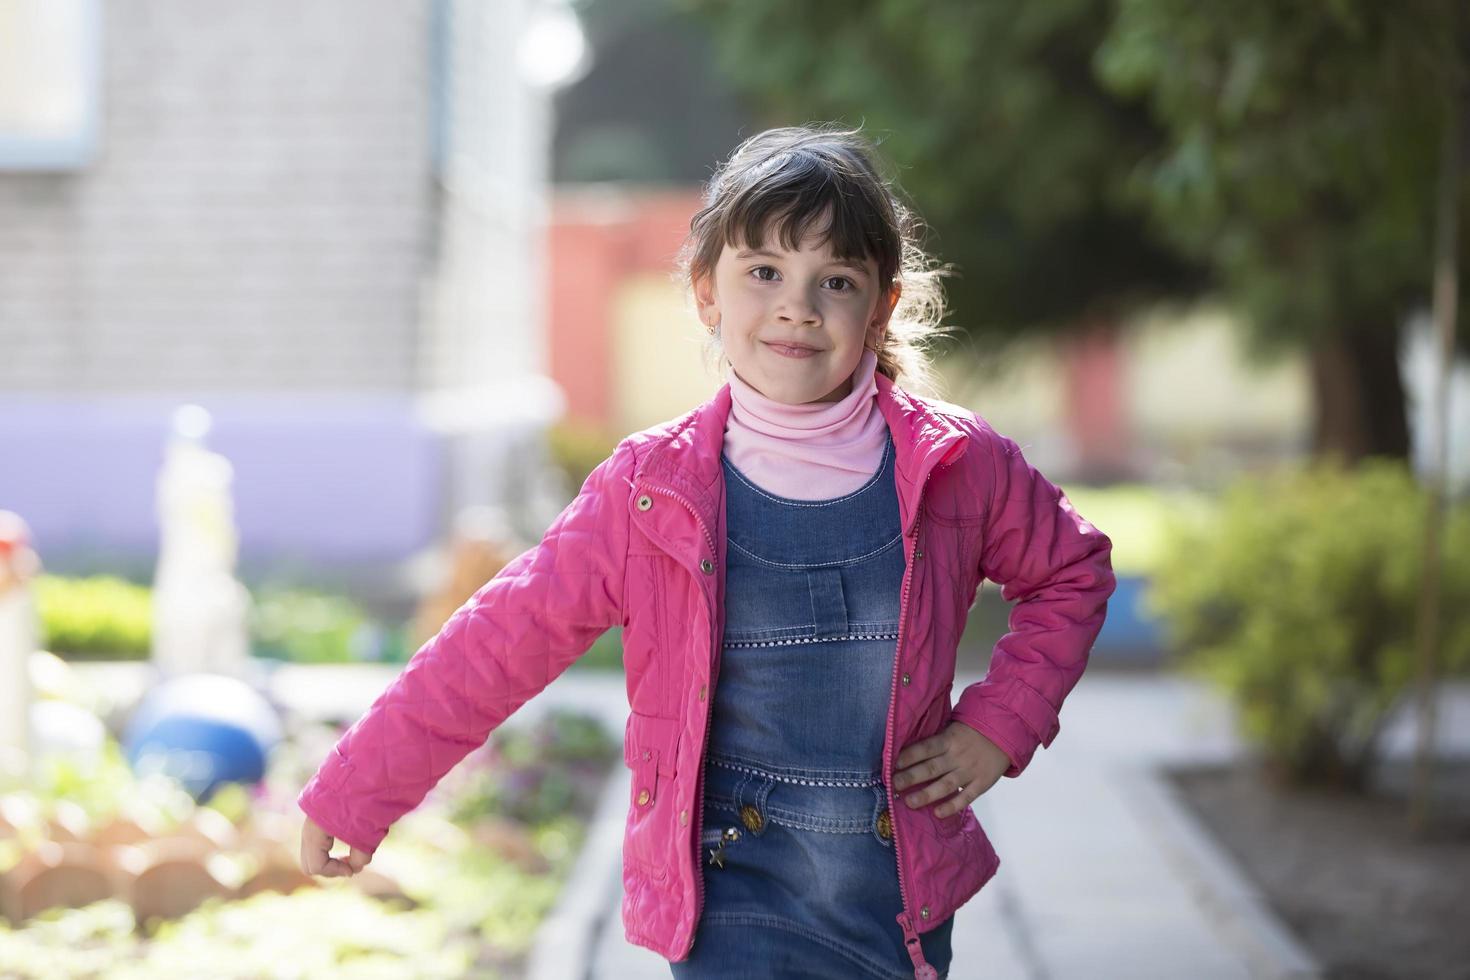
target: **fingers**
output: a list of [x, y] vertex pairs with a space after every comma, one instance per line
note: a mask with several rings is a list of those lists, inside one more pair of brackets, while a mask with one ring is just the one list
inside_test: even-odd
[[309, 875], [325, 877], [349, 877], [361, 871], [371, 861], [371, 853], [351, 846], [349, 854], [340, 858], [330, 856], [330, 850], [336, 840], [309, 819], [304, 822], [301, 835], [300, 864], [303, 871]]
[[941, 736], [935, 736], [914, 742], [904, 747], [894, 760], [896, 770], [911, 766], [917, 763], [940, 756], [946, 751], [947, 744]]
[[[917, 808], [938, 801], [954, 802], [959, 794], [959, 787], [964, 785], [967, 793], [970, 789], [957, 769], [951, 769], [939, 775], [924, 788], [905, 795], [903, 799], [910, 808]], [[940, 812], [941, 817], [949, 812], [957, 812], [957, 807], [945, 812]], [[920, 782], [923, 780], [910, 780], [909, 784]]]
[[351, 847], [349, 855], [344, 859], [354, 874], [364, 869], [371, 860], [371, 853], [363, 851], [355, 847]]
[[310, 819], [303, 821], [301, 833], [299, 862], [303, 872], [309, 875], [321, 874], [326, 863], [332, 839], [324, 834]]
[[956, 761], [949, 752], [949, 744], [943, 733], [915, 742], [905, 747], [895, 759], [895, 773], [893, 784], [896, 791], [931, 780], [955, 767]]

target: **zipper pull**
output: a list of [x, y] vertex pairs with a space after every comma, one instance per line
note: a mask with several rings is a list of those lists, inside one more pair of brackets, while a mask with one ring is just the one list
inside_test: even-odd
[[918, 934], [914, 929], [910, 915], [906, 912], [902, 912], [896, 918], [902, 928], [905, 939], [905, 945], [914, 967], [915, 980], [938, 980], [938, 971], [925, 960]]
[[724, 831], [719, 841], [718, 847], [709, 849], [709, 863], [723, 870], [724, 864], [724, 850], [726, 842], [737, 840], [740, 835], [739, 829], [731, 827]]

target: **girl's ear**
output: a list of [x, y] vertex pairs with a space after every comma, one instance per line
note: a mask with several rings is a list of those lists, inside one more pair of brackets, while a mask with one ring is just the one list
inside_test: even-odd
[[901, 295], [902, 286], [896, 281], [887, 293], [880, 298], [868, 331], [867, 337], [868, 345], [876, 350], [880, 348], [883, 336]]
[[700, 320], [705, 324], [707, 328], [713, 329], [720, 322], [720, 314], [713, 284], [713, 278], [709, 275], [695, 276], [692, 281], [693, 292]]

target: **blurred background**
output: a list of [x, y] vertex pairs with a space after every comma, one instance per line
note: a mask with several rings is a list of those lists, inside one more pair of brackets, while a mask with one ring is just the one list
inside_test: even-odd
[[[29, 605], [0, 651], [35, 700], [82, 703], [103, 728], [90, 742], [67, 715], [13, 734], [15, 785], [68, 787], [34, 768], [42, 753], [117, 743], [135, 776], [141, 761], [138, 703], [189, 671], [231, 675], [267, 700], [251, 733], [261, 756], [246, 785], [301, 737], [269, 803], [281, 815], [334, 736], [471, 593], [542, 532], [622, 435], [688, 411], [724, 383], [702, 365], [700, 328], [672, 262], [711, 171], [742, 139], [769, 126], [828, 120], [861, 125], [929, 228], [928, 249], [947, 264], [952, 336], [935, 351], [943, 398], [980, 412], [1113, 539], [1118, 586], [1088, 674], [1193, 678], [1232, 707], [1232, 735], [1264, 786], [1329, 786], [1462, 836], [1415, 877], [1421, 926], [1468, 897], [1470, 816], [1441, 801], [1438, 825], [1380, 779], [1395, 719], [1431, 733], [1430, 697], [1447, 697], [1442, 743], [1398, 741], [1398, 773], [1437, 758], [1445, 785], [1470, 786], [1456, 713], [1470, 661], [1470, 374], [1454, 285], [1464, 270], [1467, 13], [1458, 2], [1182, 5], [1165, 0], [777, 2], [762, 0], [330, 0], [241, 4], [122, 0], [0, 0], [0, 512], [0, 594]], [[961, 673], [982, 676], [1009, 609], [987, 583], [961, 647]], [[571, 670], [617, 679], [621, 653], [613, 630]], [[501, 939], [518, 963], [535, 923]], [[11, 849], [12, 923], [24, 905]], [[320, 664], [375, 673], [290, 674]], [[1449, 888], [1444, 861], [1468, 872]], [[26, 729], [27, 700], [8, 704]]]

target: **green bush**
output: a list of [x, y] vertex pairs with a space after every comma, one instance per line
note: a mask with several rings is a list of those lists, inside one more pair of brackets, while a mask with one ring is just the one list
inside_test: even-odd
[[448, 784], [454, 794], [450, 819], [465, 824], [486, 815], [498, 814], [529, 824], [541, 824], [563, 814], [591, 811], [607, 765], [616, 754], [616, 747], [598, 720], [574, 711], [553, 708], [527, 729], [501, 728], [492, 733], [488, 746], [481, 750], [484, 764], [469, 765]]
[[[348, 597], [308, 589], [266, 585], [253, 595], [248, 621], [254, 655], [264, 658], [304, 663], [328, 663], [370, 661], [404, 662], [409, 658], [404, 624], [382, 625]], [[152, 616], [152, 589], [115, 576], [71, 577], [45, 575], [38, 577], [35, 588], [43, 647], [69, 660], [110, 659], [147, 659], [151, 652]]]
[[582, 670], [597, 671], [622, 671], [622, 627], [614, 627], [601, 634], [581, 657], [572, 663], [569, 670], [576, 671]]
[[340, 595], [298, 588], [277, 588], [262, 588], [254, 597], [251, 608], [250, 627], [254, 654], [261, 657], [298, 663], [344, 663], [368, 660], [401, 660], [402, 637], [397, 632], [380, 627], [351, 599]]
[[1106, 487], [1068, 485], [1061, 487], [1079, 514], [1110, 537], [1114, 544], [1110, 562], [1117, 575], [1149, 576], [1155, 572], [1164, 543], [1166, 515], [1188, 509], [1197, 510], [1207, 505], [1207, 499], [1198, 491], [1161, 488], [1138, 484], [1116, 484]]
[[71, 659], [140, 659], [149, 656], [151, 644], [151, 589], [111, 575], [77, 578], [43, 575], [36, 579], [35, 590], [43, 647]]
[[[1361, 788], [1374, 762], [1377, 735], [1415, 675], [1416, 606], [1420, 590], [1426, 500], [1402, 462], [1373, 457], [1352, 470], [1328, 461], [1237, 480], [1207, 517], [1174, 515], [1145, 601], [1188, 670], [1222, 685], [1237, 707], [1244, 737], [1259, 747], [1268, 771], [1277, 779]], [[1470, 664], [1470, 510], [1462, 504], [1449, 510], [1443, 542], [1441, 653], [1447, 672], [1464, 672]]]

